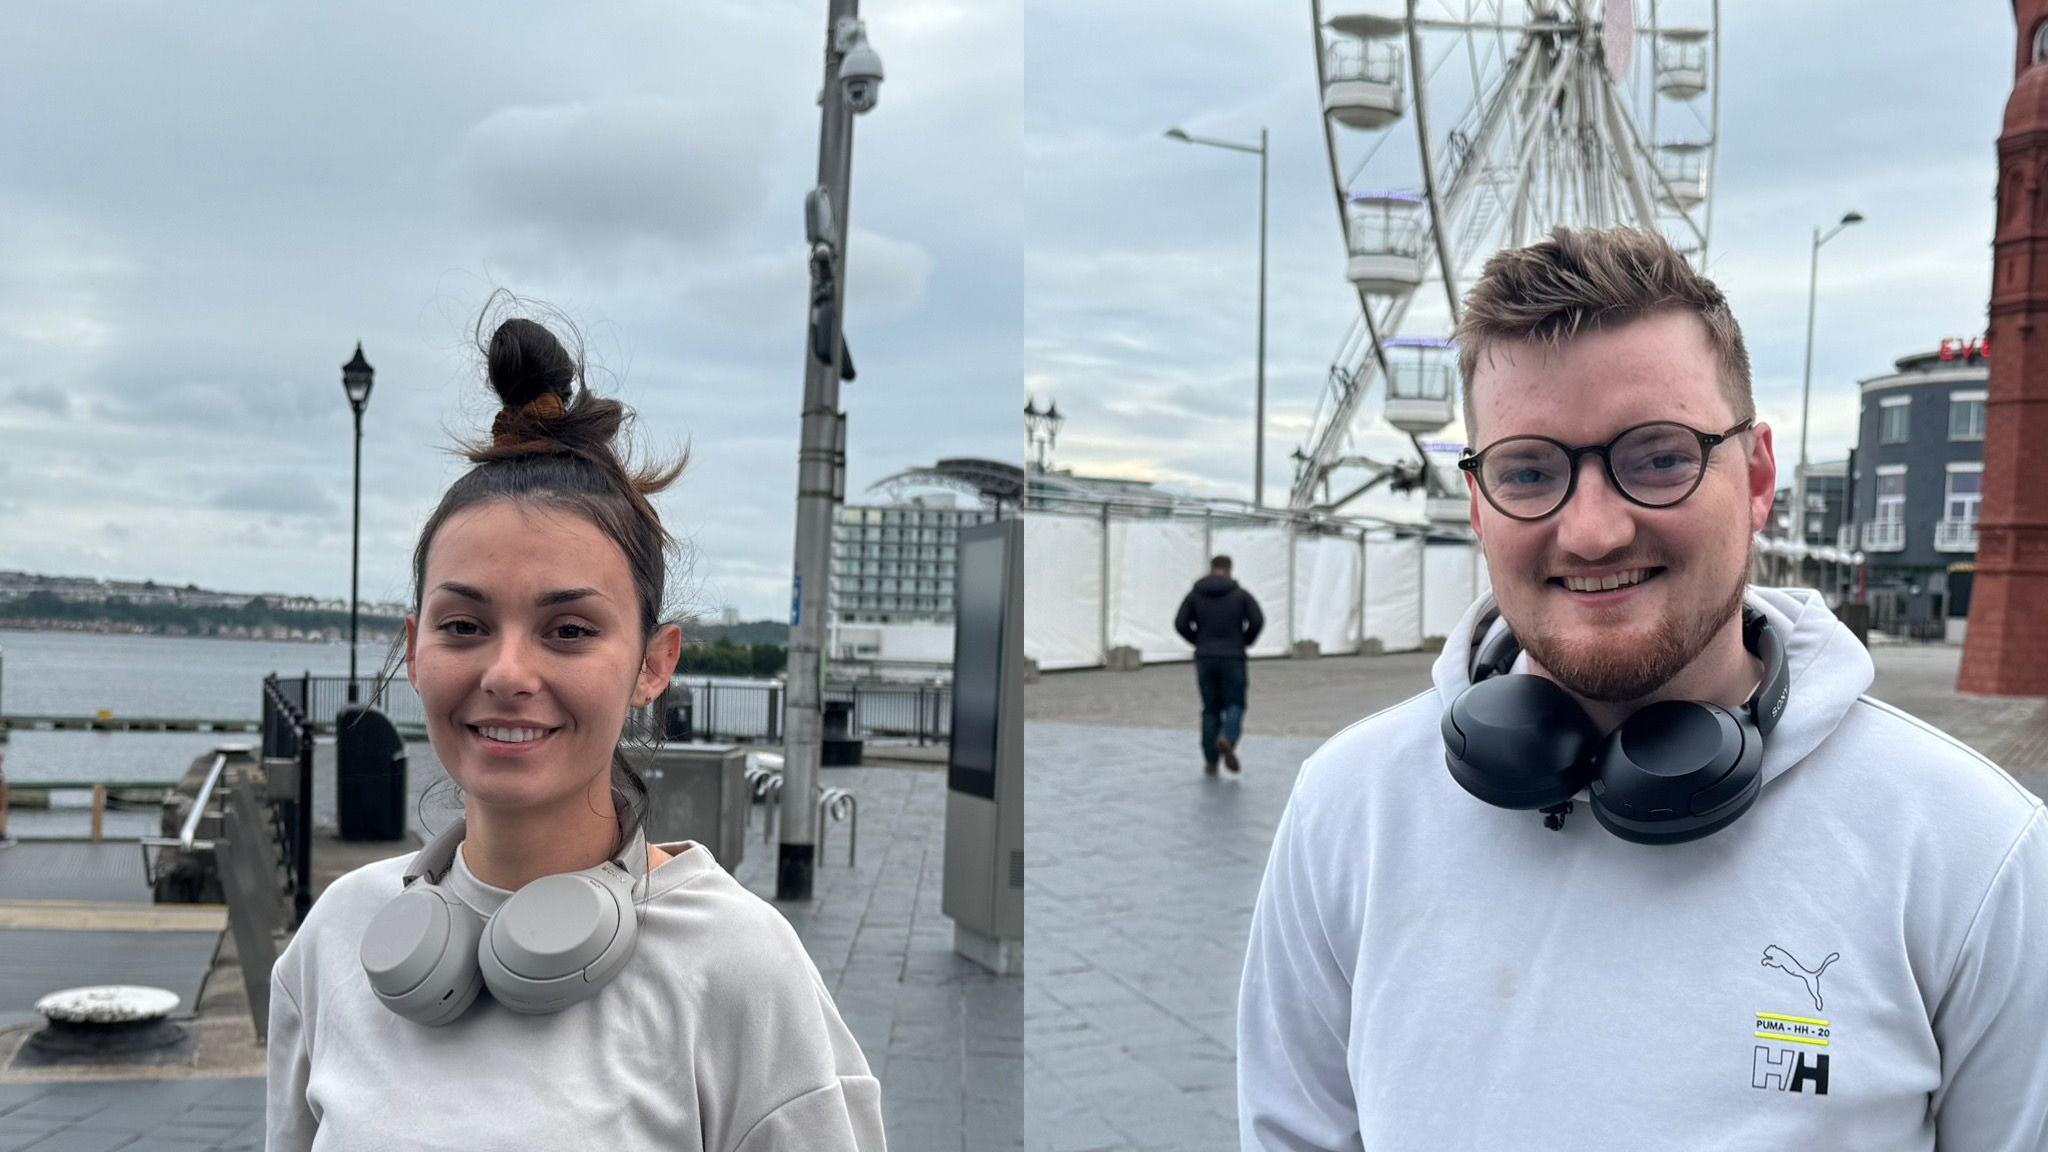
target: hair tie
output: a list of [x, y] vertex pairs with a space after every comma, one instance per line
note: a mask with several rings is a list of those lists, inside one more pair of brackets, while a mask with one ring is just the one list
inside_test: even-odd
[[505, 407], [496, 417], [492, 426], [493, 448], [534, 444], [552, 446], [529, 435], [518, 434], [512, 431], [515, 425], [536, 425], [563, 417], [565, 409], [558, 395], [548, 392], [519, 408]]

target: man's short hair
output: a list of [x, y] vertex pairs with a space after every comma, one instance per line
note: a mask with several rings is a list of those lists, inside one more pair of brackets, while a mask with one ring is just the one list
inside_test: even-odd
[[1749, 360], [1741, 331], [1723, 294], [1712, 281], [1697, 273], [1660, 233], [1631, 228], [1583, 229], [1557, 228], [1545, 239], [1521, 248], [1503, 249], [1490, 257], [1467, 297], [1455, 332], [1463, 390], [1463, 413], [1468, 438], [1475, 438], [1476, 412], [1472, 391], [1478, 359], [1498, 343], [1534, 342], [1556, 347], [1583, 331], [1597, 331], [1665, 311], [1689, 313], [1702, 320], [1717, 363], [1719, 382], [1737, 420], [1755, 417]]
[[1211, 567], [1212, 571], [1216, 570], [1229, 571], [1232, 569], [1232, 561], [1230, 556], [1226, 555], [1217, 555], [1212, 558], [1211, 563]]

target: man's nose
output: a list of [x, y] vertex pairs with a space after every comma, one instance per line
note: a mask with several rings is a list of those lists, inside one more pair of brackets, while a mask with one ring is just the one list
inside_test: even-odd
[[1635, 533], [1634, 506], [1614, 488], [1599, 457], [1590, 453], [1577, 463], [1581, 470], [1575, 491], [1557, 515], [1556, 537], [1559, 548], [1575, 556], [1592, 559], [1610, 556], [1632, 544]]

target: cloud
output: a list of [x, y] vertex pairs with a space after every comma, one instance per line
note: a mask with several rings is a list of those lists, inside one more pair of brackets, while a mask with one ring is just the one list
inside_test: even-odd
[[236, 478], [215, 496], [212, 502], [214, 507], [234, 511], [265, 513], [283, 517], [312, 517], [331, 521], [348, 510], [337, 500], [302, 473], [273, 473], [268, 475]]
[[777, 139], [774, 116], [755, 102], [726, 107], [688, 106], [670, 99], [639, 97], [614, 101], [500, 108], [471, 127], [457, 144], [450, 167], [463, 199], [485, 225], [505, 231], [529, 255], [584, 267], [619, 261], [664, 260], [731, 241], [759, 210], [769, 187], [769, 164]]
[[17, 385], [8, 391], [0, 402], [0, 406], [13, 407], [56, 417], [61, 419], [71, 415], [71, 397], [55, 386]]

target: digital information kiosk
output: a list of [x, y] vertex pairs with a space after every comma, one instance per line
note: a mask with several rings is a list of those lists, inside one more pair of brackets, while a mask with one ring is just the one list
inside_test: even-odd
[[954, 660], [942, 909], [955, 923], [955, 952], [999, 974], [1021, 974], [1023, 957], [1022, 536], [1022, 520], [1011, 519], [961, 529], [958, 538]]

